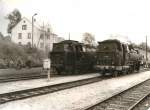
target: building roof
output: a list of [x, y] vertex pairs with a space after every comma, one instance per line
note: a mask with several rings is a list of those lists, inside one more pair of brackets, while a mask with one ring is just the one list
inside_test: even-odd
[[[31, 24], [33, 23], [28, 19], [25, 17], [24, 17], [11, 29], [14, 29], [22, 20], [26, 20], [27, 21]], [[39, 27], [36, 23], [34, 23], [34, 27], [37, 27], [35, 28], [40, 29], [40, 25]]]
[[[28, 21], [31, 25], [32, 23], [28, 18], [24, 17], [11, 29], [13, 29], [23, 20], [25, 20]], [[34, 23], [34, 27], [35, 27], [41, 31], [43, 31], [44, 33], [44, 31], [41, 26], [40, 26], [36, 23]], [[54, 36], [58, 36], [58, 35], [54, 33], [49, 33]]]

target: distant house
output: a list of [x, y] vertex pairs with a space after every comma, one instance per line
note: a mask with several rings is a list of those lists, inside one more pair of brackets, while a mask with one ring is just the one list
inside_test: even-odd
[[[62, 41], [64, 39], [59, 37], [56, 34], [52, 33], [51, 34], [48, 27], [43, 28], [39, 26], [34, 23], [33, 40], [33, 46], [38, 48], [39, 49], [45, 50], [47, 48], [49, 50], [51, 50], [53, 45], [53, 43]], [[22, 18], [20, 22], [12, 29], [11, 38], [12, 42], [16, 43], [20, 45], [28, 45], [32, 46], [32, 22], [28, 19], [24, 17], [25, 18]]]

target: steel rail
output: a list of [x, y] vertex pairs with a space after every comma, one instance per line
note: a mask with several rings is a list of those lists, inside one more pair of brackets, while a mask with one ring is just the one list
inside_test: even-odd
[[145, 97], [146, 99], [150, 94], [150, 92], [148, 93], [140, 99], [132, 106], [127, 110], [132, 110], [136, 108], [144, 99], [145, 101]]
[[46, 75], [28, 75], [24, 76], [12, 77], [6, 77], [8, 78], [2, 77], [0, 79], [0, 83], [11, 82], [24, 80], [28, 80], [35, 79], [46, 78], [48, 76]]

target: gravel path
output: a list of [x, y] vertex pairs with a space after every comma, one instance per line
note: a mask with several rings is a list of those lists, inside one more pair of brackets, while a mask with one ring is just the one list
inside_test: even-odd
[[103, 100], [127, 88], [145, 80], [150, 78], [150, 72], [145, 72], [141, 73], [133, 74], [121, 77], [113, 78], [102, 81], [95, 83], [83, 86], [70, 89], [57, 92], [50, 94], [45, 95], [31, 98], [23, 100], [17, 101], [12, 102], [0, 105], [0, 110], [43, 110], [78, 110], [95, 103], [98, 101]]

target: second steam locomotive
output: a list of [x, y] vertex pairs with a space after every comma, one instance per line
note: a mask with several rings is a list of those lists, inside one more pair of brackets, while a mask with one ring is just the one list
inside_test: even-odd
[[139, 52], [139, 51], [134, 49], [132, 45], [129, 45], [122, 43], [118, 40], [104, 40], [106, 41], [99, 42], [99, 44], [96, 51], [96, 64], [94, 66], [95, 69], [99, 71], [104, 75], [107, 73], [112, 73], [112, 75], [117, 76], [119, 74], [125, 74], [130, 73], [134, 71], [139, 71], [142, 58], [142, 56]]

